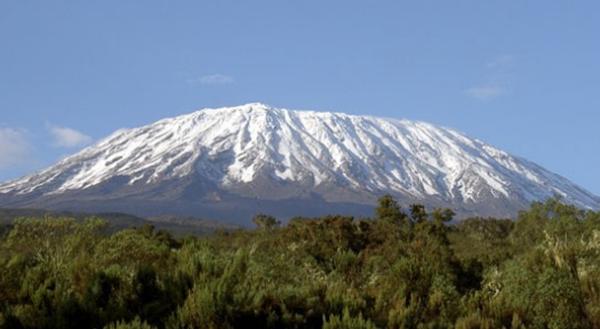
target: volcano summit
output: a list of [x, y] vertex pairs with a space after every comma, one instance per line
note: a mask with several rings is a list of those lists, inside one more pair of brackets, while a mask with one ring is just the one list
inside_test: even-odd
[[418, 202], [431, 207], [451, 207], [461, 215], [511, 216], [531, 202], [556, 196], [583, 208], [600, 209], [600, 199], [562, 177], [524, 159], [512, 155], [456, 131], [421, 122], [323, 112], [287, 110], [254, 103], [233, 107], [201, 110], [193, 113], [163, 120], [143, 127], [119, 130], [95, 144], [41, 172], [0, 185], [0, 207], [34, 207], [51, 209], [85, 211], [118, 211], [141, 215], [178, 214], [246, 223], [256, 212], [266, 212], [284, 218], [297, 215], [311, 216], [332, 213], [363, 215], [370, 214], [376, 198], [388, 192], [403, 204]]

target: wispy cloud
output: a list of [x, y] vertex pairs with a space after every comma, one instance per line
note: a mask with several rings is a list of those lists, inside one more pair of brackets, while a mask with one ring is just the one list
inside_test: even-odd
[[506, 93], [506, 91], [503, 87], [491, 85], [480, 85], [482, 86], [477, 86], [469, 88], [464, 92], [469, 96], [477, 99], [484, 100], [489, 100], [500, 96]]
[[188, 79], [188, 83], [192, 83], [193, 84], [198, 83], [204, 85], [222, 85], [231, 84], [235, 82], [235, 80], [232, 76], [216, 73], [218, 74], [215, 74], [207, 75], [192, 79]]
[[504, 54], [491, 59], [491, 60], [486, 63], [486, 67], [492, 69], [506, 69], [513, 65], [515, 58], [513, 55]]
[[469, 97], [483, 101], [488, 101], [499, 97], [509, 93], [512, 73], [511, 71], [515, 61], [515, 57], [512, 55], [505, 54], [493, 58], [485, 63], [484, 82], [477, 84], [466, 89], [464, 92]]
[[70, 148], [82, 146], [86, 145], [92, 142], [92, 138], [89, 136], [72, 128], [62, 127], [54, 125], [48, 125], [48, 130], [53, 138], [53, 145], [57, 147], [61, 147]]
[[4, 127], [0, 127], [0, 169], [3, 169], [22, 164], [29, 160], [31, 155], [31, 150], [32, 148], [27, 138], [25, 131], [18, 129]]

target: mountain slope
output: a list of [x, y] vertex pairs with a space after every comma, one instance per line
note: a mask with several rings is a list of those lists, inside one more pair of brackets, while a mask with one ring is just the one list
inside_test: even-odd
[[434, 126], [426, 123], [333, 113], [285, 110], [254, 103], [231, 108], [207, 109], [157, 122], [140, 128], [120, 130], [96, 144], [39, 173], [0, 185], [0, 204], [15, 206], [38, 205], [61, 208], [86, 207], [94, 203], [103, 210], [128, 210], [138, 214], [175, 211], [202, 216], [196, 212], [206, 212], [214, 217], [236, 216], [235, 207], [246, 219], [253, 212], [265, 209], [283, 216], [311, 213], [318, 208], [337, 210], [336, 206], [364, 213], [382, 193], [391, 193], [404, 202], [418, 201], [433, 206], [450, 206], [465, 214], [492, 215], [510, 215], [534, 200], [541, 200], [557, 195], [572, 203], [585, 208], [600, 208], [600, 199], [567, 180], [528, 161], [511, 155], [453, 130]]

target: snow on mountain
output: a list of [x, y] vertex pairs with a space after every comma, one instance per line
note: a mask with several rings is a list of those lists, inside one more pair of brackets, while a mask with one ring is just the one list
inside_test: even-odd
[[113, 187], [101, 193], [111, 193], [117, 180], [120, 190], [137, 186], [158, 186], [167, 182], [199, 180], [220, 191], [257, 199], [274, 199], [298, 196], [313, 193], [329, 202], [372, 203], [377, 196], [388, 193], [410, 200], [434, 200], [436, 204], [469, 206], [497, 200], [520, 207], [532, 201], [557, 196], [584, 208], [600, 208], [600, 199], [563, 178], [519, 157], [514, 156], [453, 130], [421, 122], [322, 112], [286, 110], [253, 103], [235, 107], [202, 110], [189, 114], [162, 120], [144, 127], [120, 130], [99, 142], [41, 172], [0, 185], [0, 194], [10, 195], [12, 200], [46, 198], [76, 191], [86, 191], [110, 182]]

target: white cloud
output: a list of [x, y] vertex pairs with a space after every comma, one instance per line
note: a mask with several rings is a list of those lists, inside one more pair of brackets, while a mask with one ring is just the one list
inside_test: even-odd
[[496, 57], [492, 59], [486, 63], [486, 67], [490, 68], [491, 69], [504, 69], [509, 67], [512, 66], [516, 58], [512, 55], [504, 54], [506, 55], [501, 55]]
[[53, 145], [57, 147], [62, 147], [69, 148], [87, 145], [93, 141], [91, 137], [71, 128], [55, 126], [56, 125], [49, 125], [48, 129], [51, 134], [53, 138]]
[[202, 76], [198, 78], [188, 80], [189, 83], [199, 83], [203, 85], [220, 85], [231, 84], [235, 82], [234, 78], [230, 76], [222, 74], [211, 74], [213, 75], [208, 75]]
[[489, 100], [500, 96], [506, 93], [506, 89], [500, 86], [488, 85], [484, 85], [480, 86], [476, 86], [470, 88], [464, 91], [469, 96], [481, 100]]
[[0, 127], [0, 169], [2, 169], [21, 164], [29, 160], [31, 152], [31, 146], [27, 139], [24, 131], [16, 129]]
[[485, 63], [485, 72], [484, 77], [486, 82], [480, 83], [463, 91], [468, 96], [480, 100], [487, 101], [508, 94], [510, 89], [512, 77], [512, 69], [514, 65], [515, 59], [514, 55], [504, 54], [491, 59]]

